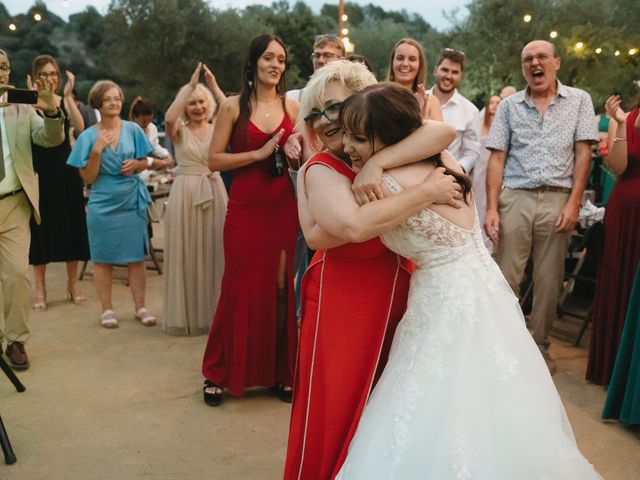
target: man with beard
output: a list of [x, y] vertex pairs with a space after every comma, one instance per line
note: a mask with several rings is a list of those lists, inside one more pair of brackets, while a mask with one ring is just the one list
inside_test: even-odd
[[484, 227], [487, 234], [497, 247], [495, 258], [509, 284], [517, 295], [530, 252], [533, 256], [533, 305], [528, 326], [546, 361], [551, 373], [555, 373], [555, 364], [549, 356], [547, 335], [556, 314], [556, 308], [564, 274], [564, 262], [571, 233], [577, 222], [581, 199], [590, 170], [591, 144], [597, 142], [598, 138], [592, 99], [585, 91], [563, 85], [556, 77], [561, 62], [554, 45], [548, 41], [537, 40], [526, 44], [521, 55], [522, 72], [528, 87], [504, 99], [498, 107], [486, 147], [492, 151], [487, 170], [487, 209]]
[[480, 144], [480, 126], [477, 107], [456, 90], [463, 78], [465, 54], [457, 50], [446, 48], [441, 53], [434, 72], [436, 78], [435, 85], [429, 92], [437, 97], [441, 105], [444, 121], [456, 127], [456, 137], [447, 150], [455, 157], [467, 173], [471, 172], [479, 156]]

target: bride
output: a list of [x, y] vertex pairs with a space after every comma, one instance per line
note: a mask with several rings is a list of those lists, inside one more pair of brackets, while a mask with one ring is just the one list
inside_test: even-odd
[[[413, 261], [417, 268], [412, 275], [407, 310], [397, 329], [387, 365], [365, 408], [345, 461], [336, 479], [519, 480], [585, 480], [601, 478], [579, 451], [562, 404], [543, 359], [526, 327], [516, 298], [484, 246], [471, 196], [460, 210], [444, 205], [434, 205], [413, 216], [381, 237], [389, 248]], [[345, 147], [354, 167], [364, 164], [373, 153], [406, 137], [421, 124], [419, 105], [409, 90], [387, 83], [369, 87], [345, 100], [341, 112]], [[394, 195], [416, 184], [436, 167], [432, 160], [388, 170], [383, 176], [385, 195]], [[445, 166], [462, 174], [459, 166], [443, 156]]]

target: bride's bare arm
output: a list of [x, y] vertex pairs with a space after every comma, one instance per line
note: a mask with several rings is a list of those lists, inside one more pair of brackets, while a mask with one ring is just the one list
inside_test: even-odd
[[[382, 200], [361, 206], [355, 201], [349, 180], [341, 174], [321, 165], [313, 165], [306, 172], [304, 180], [308, 199], [308, 209], [315, 222], [330, 235], [351, 243], [359, 243], [378, 236], [390, 230], [412, 215], [433, 204], [446, 198], [450, 201], [460, 196], [460, 187], [451, 176], [444, 174], [444, 169], [438, 168], [431, 173], [419, 184]], [[303, 226], [305, 236], [312, 232], [305, 231]]]
[[384, 170], [416, 162], [441, 152], [448, 147], [455, 137], [455, 129], [452, 125], [442, 122], [430, 120], [426, 120], [423, 125], [406, 138], [375, 153], [366, 163], [356, 177], [352, 187], [356, 200], [360, 204], [364, 204], [370, 201], [368, 193], [372, 192], [376, 194], [377, 199], [383, 198], [382, 183], [382, 174]]

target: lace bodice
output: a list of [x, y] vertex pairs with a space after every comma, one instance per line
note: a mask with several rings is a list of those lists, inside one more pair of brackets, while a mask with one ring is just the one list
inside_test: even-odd
[[[483, 242], [477, 215], [473, 229], [469, 230], [463, 228], [444, 218], [432, 210], [427, 208], [410, 217], [397, 227], [381, 236], [384, 243], [392, 250], [409, 259], [417, 266], [418, 270], [425, 270], [437, 267], [460, 265], [467, 267], [471, 264], [479, 264], [489, 267], [493, 262]], [[401, 192], [402, 188], [389, 174], [383, 174], [383, 180], [385, 184], [393, 194]]]

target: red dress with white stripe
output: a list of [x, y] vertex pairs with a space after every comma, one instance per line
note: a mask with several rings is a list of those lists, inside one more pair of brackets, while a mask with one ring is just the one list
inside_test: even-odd
[[[387, 248], [377, 238], [358, 244], [347, 244], [331, 249], [317, 251], [304, 275], [302, 287], [302, 318], [294, 387], [292, 414], [284, 479], [326, 479], [334, 477], [345, 459], [348, 447], [372, 388], [384, 367], [395, 329], [405, 310], [410, 276], [407, 270], [407, 261]], [[353, 181], [355, 173], [342, 162], [325, 153], [319, 153], [310, 159], [307, 169], [314, 165], [321, 165], [332, 169]]]

